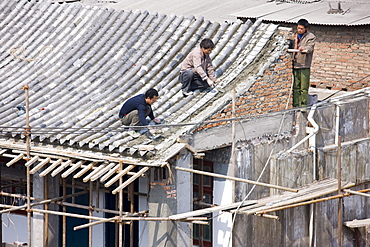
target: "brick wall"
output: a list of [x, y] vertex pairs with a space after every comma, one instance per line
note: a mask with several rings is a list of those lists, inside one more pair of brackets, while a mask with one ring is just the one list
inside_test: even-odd
[[317, 39], [311, 72], [311, 87], [348, 91], [353, 91], [370, 86], [370, 40], [369, 36], [370, 30], [370, 25], [358, 26], [336, 26], [312, 25], [309, 30], [316, 35]]
[[[255, 83], [250, 88], [246, 94], [242, 95], [236, 99], [236, 117], [247, 117], [268, 113], [284, 110], [288, 100], [290, 108], [292, 103], [290, 93], [290, 89], [292, 81], [292, 62], [290, 54], [283, 54], [269, 69], [264, 72], [263, 76], [257, 79]], [[231, 118], [232, 114], [232, 102], [219, 113], [213, 116], [210, 120], [214, 120], [226, 118]], [[197, 130], [219, 125], [226, 124], [226, 122], [219, 122], [204, 126]]]

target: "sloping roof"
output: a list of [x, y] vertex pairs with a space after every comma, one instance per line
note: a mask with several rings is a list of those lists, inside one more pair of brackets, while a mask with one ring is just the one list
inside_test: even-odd
[[292, 0], [290, 1], [274, 1], [266, 2], [257, 6], [251, 7], [247, 7], [244, 9], [232, 13], [231, 16], [249, 18], [257, 18], [266, 21], [296, 23], [299, 19], [304, 18], [308, 20], [311, 24], [326, 25], [344, 25], [348, 26], [365, 25], [370, 25], [370, 1], [349, 0], [340, 1], [324, 0], [315, 2], [296, 1]]
[[[1, 52], [0, 73], [0, 119], [1, 133], [15, 137], [23, 136], [25, 117], [20, 109], [24, 109], [25, 95], [21, 87], [28, 83], [30, 90], [30, 125], [32, 129], [32, 140], [55, 145], [79, 148], [86, 150], [105, 150], [131, 156], [140, 149], [140, 145], [154, 144], [156, 150], [162, 151], [163, 157], [174, 152], [169, 149], [181, 134], [192, 129], [193, 125], [178, 128], [169, 127], [164, 135], [164, 140], [154, 141], [144, 136], [135, 140], [124, 131], [118, 117], [119, 109], [127, 99], [152, 87], [158, 89], [160, 95], [159, 99], [153, 106], [155, 114], [170, 124], [177, 124], [191, 121], [197, 122], [205, 120], [216, 110], [232, 98], [228, 93], [220, 93], [217, 89], [207, 93], [201, 93], [184, 98], [180, 90], [181, 86], [178, 80], [179, 67], [182, 60], [205, 37], [211, 37], [217, 45], [212, 54], [217, 73], [223, 74], [219, 89], [235, 84], [234, 80], [247, 67], [251, 64], [267, 44], [277, 29], [277, 25], [258, 22], [213, 23], [202, 18], [188, 17], [172, 15], [150, 14], [145, 11], [127, 11], [77, 5], [59, 4], [31, 1], [12, 0], [0, 2], [0, 48]], [[267, 67], [272, 61], [262, 61], [260, 67]], [[247, 85], [238, 84], [239, 91], [247, 90]], [[279, 40], [275, 46], [285, 47], [284, 41]], [[275, 56], [281, 51], [277, 48], [270, 56]], [[148, 150], [144, 150], [140, 155], [145, 154]]]

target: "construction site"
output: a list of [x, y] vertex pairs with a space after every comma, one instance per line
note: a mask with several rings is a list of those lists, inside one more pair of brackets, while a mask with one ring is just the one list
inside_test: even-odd
[[[295, 109], [292, 105], [292, 55], [288, 50], [288, 40], [292, 35], [296, 19], [286, 20], [274, 19], [273, 12], [310, 5], [320, 11], [316, 13], [336, 23], [316, 23], [312, 30], [332, 36], [327, 31], [351, 28], [357, 30], [369, 30], [367, 4], [355, 0], [350, 7], [345, 2], [336, 9], [326, 1], [266, 1], [250, 0], [251, 6], [242, 11], [236, 2], [232, 21], [216, 22], [201, 16], [174, 14], [155, 12], [150, 4], [144, 9], [134, 11], [120, 1], [64, 1], [8, 0], [0, 3], [0, 184], [1, 246], [61, 247], [184, 246], [220, 247], [243, 246], [370, 246], [369, 224], [370, 140], [369, 126], [370, 76], [369, 72], [370, 46], [367, 37], [353, 38], [351, 46], [358, 57], [345, 63], [345, 56], [333, 58], [340, 71], [322, 76], [332, 53], [323, 52], [325, 46], [346, 50], [348, 57], [352, 54], [347, 45], [318, 38], [317, 53], [323, 55], [314, 60], [308, 107]], [[222, 80], [211, 91], [197, 92], [187, 97], [183, 97], [178, 79], [180, 66], [186, 55], [206, 36], [216, 43], [212, 56], [217, 76]], [[154, 125], [157, 135], [130, 136], [117, 116], [126, 99], [155, 87], [159, 93], [158, 101], [152, 105], [155, 116], [163, 120], [162, 124]], [[264, 16], [271, 6], [273, 10], [267, 21], [251, 14]]]

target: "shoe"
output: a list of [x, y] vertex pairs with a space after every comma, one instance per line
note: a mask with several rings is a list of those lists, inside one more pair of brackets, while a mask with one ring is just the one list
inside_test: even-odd
[[140, 134], [133, 130], [129, 130], [128, 132], [127, 130], [128, 135], [129, 135], [134, 138], [138, 138], [140, 135]]
[[190, 95], [193, 95], [194, 94], [193, 91], [189, 91], [189, 92], [184, 91], [182, 92], [184, 97], [186, 97]]

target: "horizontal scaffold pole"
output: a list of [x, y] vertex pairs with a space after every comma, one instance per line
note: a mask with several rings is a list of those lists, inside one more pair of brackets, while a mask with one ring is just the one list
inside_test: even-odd
[[280, 186], [259, 182], [254, 181], [240, 178], [223, 175], [214, 173], [197, 170], [179, 167], [175, 167], [175, 169], [188, 172], [215, 177], [227, 179], [236, 181], [241, 182], [248, 183], [256, 185], [268, 187], [276, 189], [288, 191], [293, 192], [298, 192], [298, 190]]

